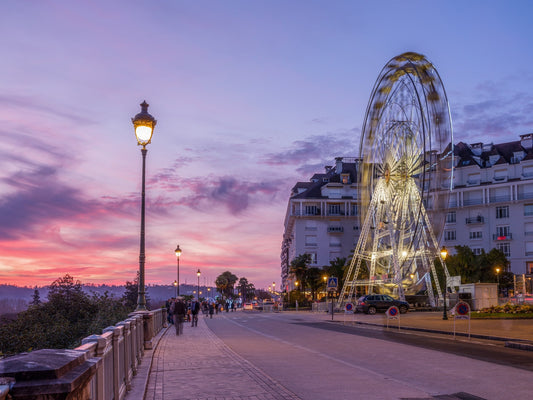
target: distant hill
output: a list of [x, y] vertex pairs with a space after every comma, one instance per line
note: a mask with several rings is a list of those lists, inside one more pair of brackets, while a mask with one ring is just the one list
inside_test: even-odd
[[[20, 287], [12, 285], [0, 284], [0, 315], [11, 313], [17, 313], [25, 310], [33, 298], [35, 288], [27, 287]], [[167, 285], [151, 285], [146, 287], [147, 294], [154, 305], [161, 303], [175, 295], [175, 287]], [[124, 286], [100, 285], [89, 284], [83, 286], [83, 290], [87, 293], [97, 293], [102, 295], [106, 292], [111, 296], [118, 298], [122, 297], [125, 289]], [[185, 295], [192, 295], [197, 290], [197, 286], [193, 285], [180, 285], [180, 294]], [[200, 288], [202, 292], [202, 297], [206, 297], [207, 292], [210, 296], [219, 295], [215, 288], [211, 286], [209, 292], [205, 286]], [[46, 301], [48, 293], [48, 287], [37, 287], [41, 301]]]

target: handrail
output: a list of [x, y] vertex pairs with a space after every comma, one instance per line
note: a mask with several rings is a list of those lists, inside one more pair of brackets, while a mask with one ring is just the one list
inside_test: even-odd
[[[14, 363], [7, 359], [0, 361], [0, 370], [4, 376], [14, 376], [15, 371], [20, 376], [24, 376], [25, 367], [20, 371], [21, 365], [30, 365], [37, 360], [41, 361], [50, 351], [59, 354], [54, 361], [56, 365], [65, 362], [56, 369], [62, 373], [54, 378], [44, 379], [40, 376], [38, 382], [30, 378], [16, 382], [9, 390], [18, 391], [31, 390], [32, 395], [37, 395], [41, 393], [55, 394], [61, 397], [90, 398], [96, 400], [122, 400], [130, 389], [133, 376], [137, 373], [138, 366], [142, 361], [145, 349], [151, 349], [153, 345], [152, 341], [155, 337], [166, 325], [166, 308], [158, 310], [132, 313], [129, 318], [105, 329], [100, 335], [92, 335], [82, 339], [82, 345], [72, 350], [38, 350], [34, 352], [26, 353], [17, 356], [22, 362]], [[84, 368], [77, 368], [81, 361], [85, 360]], [[6, 389], [2, 386], [0, 393], [2, 397]], [[65, 384], [65, 379], [70, 380], [70, 385]], [[73, 362], [72, 357], [81, 360]], [[57, 392], [50, 392], [51, 388]]]

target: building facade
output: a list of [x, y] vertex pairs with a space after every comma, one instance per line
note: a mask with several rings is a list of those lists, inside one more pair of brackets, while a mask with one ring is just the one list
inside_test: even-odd
[[[520, 140], [499, 144], [467, 143], [459, 142], [454, 147], [454, 183], [446, 213], [446, 220], [440, 240], [452, 253], [455, 245], [468, 245], [476, 254], [496, 248], [502, 251], [510, 262], [508, 271], [521, 275], [533, 275], [533, 134], [520, 135]], [[292, 189], [286, 212], [281, 257], [281, 276], [284, 289], [292, 290], [293, 286], [290, 275], [290, 263], [297, 255], [307, 253], [311, 255], [312, 266], [325, 267], [337, 257], [350, 257], [359, 237], [360, 222], [358, 216], [358, 171], [360, 160], [353, 158], [342, 158], [338, 157], [334, 167], [327, 166], [325, 172], [313, 175], [309, 182], [298, 182]]]
[[359, 159], [337, 157], [335, 161], [335, 166], [326, 166], [324, 173], [313, 174], [309, 182], [299, 182], [292, 188], [284, 222], [285, 226], [282, 245], [281, 258], [281, 268], [282, 290], [292, 290], [295, 286], [290, 276], [290, 263], [296, 256], [306, 253], [311, 255], [311, 266], [318, 267], [329, 266], [331, 261], [339, 257], [348, 257], [353, 250], [357, 241], [359, 231], [357, 182]]

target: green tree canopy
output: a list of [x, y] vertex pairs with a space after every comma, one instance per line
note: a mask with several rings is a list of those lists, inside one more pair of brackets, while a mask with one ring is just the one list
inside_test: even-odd
[[120, 300], [109, 297], [107, 293], [103, 295], [93, 294], [92, 296], [84, 292], [80, 283], [67, 274], [63, 277], [58, 279], [51, 284], [47, 302], [32, 305], [25, 311], [19, 313], [16, 320], [0, 325], [0, 354], [12, 354], [44, 348], [73, 348], [80, 345], [81, 339], [92, 334], [98, 334], [104, 328], [127, 318], [128, 312]]
[[215, 283], [217, 289], [225, 298], [229, 298], [233, 297], [233, 292], [234, 286], [238, 279], [238, 277], [229, 271], [225, 271], [220, 275], [216, 278]]
[[319, 289], [324, 286], [323, 278], [324, 272], [323, 270], [317, 267], [311, 267], [307, 269], [306, 278], [306, 283], [309, 287], [311, 291], [312, 300], [316, 300], [316, 294]]
[[307, 271], [308, 267], [311, 262], [311, 255], [306, 253], [299, 255], [292, 260], [290, 264], [290, 272], [296, 279], [296, 280], [300, 282], [300, 286], [301, 290], [305, 289]]
[[243, 302], [249, 300], [253, 298], [255, 294], [255, 286], [252, 284], [248, 282], [247, 278], [243, 277], [239, 279], [239, 282], [237, 287], [243, 299]]

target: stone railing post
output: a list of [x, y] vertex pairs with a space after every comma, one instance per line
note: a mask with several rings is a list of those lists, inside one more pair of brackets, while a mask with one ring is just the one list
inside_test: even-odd
[[82, 339], [82, 347], [92, 343], [96, 343], [95, 355], [102, 360], [102, 364], [97, 370], [95, 378], [95, 392], [96, 399], [106, 399], [106, 379], [110, 379], [109, 365], [113, 364], [106, 360], [112, 356], [112, 338], [108, 335], [92, 335]]
[[123, 357], [123, 366], [125, 377], [126, 390], [131, 390], [131, 382], [133, 375], [133, 371], [131, 359], [134, 357], [131, 344], [132, 340], [131, 333], [131, 322], [126, 320], [118, 323], [117, 326], [123, 326], [124, 328], [123, 334], [124, 338], [124, 343], [123, 350], [124, 348]]
[[26, 399], [44, 400], [51, 399], [91, 399], [90, 386], [91, 381], [102, 361], [99, 357], [87, 358], [87, 352], [78, 350], [41, 349], [30, 353], [23, 353], [0, 361], [0, 377], [13, 378], [15, 383], [9, 390], [9, 395], [11, 400]]
[[121, 359], [121, 351], [120, 347], [123, 342], [123, 334], [124, 326], [111, 326], [103, 330], [104, 333], [109, 332], [113, 333], [112, 339], [113, 359], [113, 369], [112, 373], [113, 379], [114, 399], [117, 400], [122, 399], [125, 395], [126, 386], [123, 372], [123, 362]]

